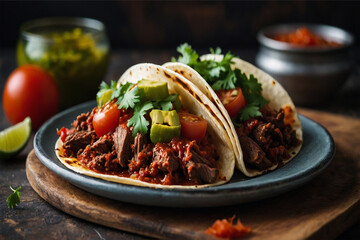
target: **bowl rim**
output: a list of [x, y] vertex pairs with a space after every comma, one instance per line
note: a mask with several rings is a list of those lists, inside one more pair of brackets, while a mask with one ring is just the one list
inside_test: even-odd
[[31, 31], [31, 29], [35, 28], [39, 28], [53, 26], [70, 26], [82, 28], [90, 28], [96, 31], [89, 33], [93, 39], [100, 39], [106, 36], [106, 28], [104, 23], [98, 20], [90, 18], [82, 17], [48, 17], [44, 18], [39, 18], [30, 20], [23, 23], [20, 28], [20, 36], [26, 39], [35, 38], [43, 41], [52, 42], [54, 41], [52, 37], [48, 36], [44, 36], [43, 34], [38, 34]]
[[[307, 53], [322, 52], [327, 52], [343, 50], [352, 46], [354, 42], [354, 36], [349, 32], [341, 28], [324, 24], [308, 23], [281, 23], [264, 27], [260, 29], [257, 34], [257, 40], [261, 45], [274, 50], [284, 51], [291, 52], [303, 52]], [[340, 40], [341, 46], [335, 47], [303, 46], [299, 46], [289, 43], [279, 41], [271, 38], [269, 35], [282, 32], [288, 32], [300, 27], [307, 27], [312, 31], [321, 29], [342, 35], [343, 40]], [[321, 35], [323, 37], [328, 38], [332, 37]]]

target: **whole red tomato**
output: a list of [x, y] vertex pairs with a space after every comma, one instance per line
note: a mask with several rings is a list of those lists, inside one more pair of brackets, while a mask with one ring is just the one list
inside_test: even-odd
[[32, 119], [32, 125], [34, 129], [38, 128], [49, 118], [53, 115], [58, 112], [59, 102], [59, 92], [55, 80], [44, 70], [38, 66], [28, 65], [23, 65], [14, 70], [8, 78], [3, 93], [3, 107], [7, 117], [12, 124], [15, 124], [21, 121], [28, 116]]

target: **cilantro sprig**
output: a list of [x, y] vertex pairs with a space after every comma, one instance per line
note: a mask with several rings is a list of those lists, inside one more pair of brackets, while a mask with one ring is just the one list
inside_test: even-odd
[[147, 128], [149, 125], [149, 123], [144, 116], [148, 110], [152, 109], [154, 107], [152, 103], [150, 102], [143, 102], [143, 103], [136, 105], [134, 109], [134, 113], [133, 117], [129, 119], [128, 124], [129, 128], [130, 126], [134, 126], [134, 128], [132, 134], [134, 136], [136, 136], [136, 133], [139, 132], [143, 134], [144, 134], [147, 132]]
[[20, 198], [21, 194], [20, 189], [21, 191], [21, 186], [16, 189], [17, 190], [13, 189], [10, 185], [10, 189], [14, 192], [8, 196], [7, 201], [6, 199], [9, 208], [13, 208], [17, 205], [20, 204]]
[[[229, 52], [226, 53], [221, 61], [209, 60], [201, 60], [196, 51], [195, 52], [189, 44], [185, 43], [178, 46], [177, 51], [181, 54], [177, 59], [173, 57], [171, 60], [183, 63], [191, 67], [195, 70], [210, 84], [214, 91], [234, 89], [237, 87], [241, 88], [246, 100], [247, 105], [241, 109], [238, 115], [232, 119], [234, 124], [238, 126], [242, 122], [254, 117], [262, 116], [260, 110], [269, 102], [261, 95], [262, 87], [255, 77], [251, 74], [248, 76], [239, 69], [232, 69], [231, 66], [233, 64], [232, 59], [235, 57]], [[218, 46], [215, 50], [210, 47], [210, 52], [213, 54], [221, 54], [221, 50]]]
[[129, 109], [129, 108], [133, 110], [133, 116], [129, 120], [127, 126], [129, 127], [133, 127], [132, 135], [134, 138], [139, 131], [142, 134], [146, 134], [148, 130], [149, 122], [145, 116], [148, 111], [152, 109], [159, 109], [167, 111], [172, 110], [174, 105], [176, 110], [180, 110], [181, 106], [178, 96], [178, 94], [171, 94], [167, 97], [161, 100], [157, 101], [151, 101], [145, 98], [144, 94], [142, 90], [138, 88], [134, 84], [127, 82], [117, 87], [117, 83], [115, 81], [111, 81], [110, 86], [104, 82], [100, 83], [100, 88], [97, 94], [98, 99], [108, 90], [112, 90], [112, 94], [108, 102], [116, 99], [116, 103], [119, 109]]

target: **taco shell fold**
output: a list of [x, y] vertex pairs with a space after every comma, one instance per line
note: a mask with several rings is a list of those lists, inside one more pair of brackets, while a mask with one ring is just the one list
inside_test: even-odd
[[[239, 69], [248, 76], [251, 74], [255, 76], [262, 85], [262, 93], [263, 97], [269, 100], [268, 106], [273, 110], [278, 110], [282, 108], [285, 108], [289, 110], [285, 117], [291, 120], [291, 126], [296, 132], [296, 136], [301, 142], [299, 145], [289, 150], [291, 157], [282, 162], [285, 164], [294, 158], [300, 151], [302, 143], [302, 129], [300, 120], [293, 102], [286, 91], [276, 80], [266, 73], [249, 63], [238, 58], [232, 58], [233, 64], [230, 66], [234, 69]], [[232, 142], [235, 150], [236, 166], [242, 173], [249, 177], [253, 177], [275, 169], [279, 166], [275, 165], [270, 168], [261, 171], [253, 168], [246, 167], [243, 157], [243, 152], [235, 128], [227, 111], [213, 89], [199, 73], [192, 68], [185, 64], [177, 62], [167, 62], [163, 66], [176, 72], [177, 73], [182, 75], [189, 80], [214, 103], [224, 116], [227, 125], [227, 132]], [[223, 55], [208, 54], [201, 57], [201, 60], [209, 60], [220, 61], [223, 59]]]
[[235, 166], [235, 160], [233, 142], [229, 137], [225, 130], [229, 127], [223, 115], [211, 101], [190, 81], [181, 75], [161, 66], [147, 63], [142, 63], [129, 68], [119, 79], [118, 84], [127, 82], [136, 83], [143, 79], [167, 82], [170, 93], [178, 93], [182, 106], [189, 112], [203, 117], [207, 122], [207, 131], [210, 137], [210, 141], [215, 144], [218, 157], [217, 165], [219, 170], [219, 176], [215, 183], [191, 186], [154, 184], [127, 177], [100, 173], [95, 172], [79, 164], [76, 158], [65, 158], [60, 156], [58, 149], [62, 146], [62, 142], [59, 137], [55, 147], [57, 156], [64, 165], [75, 172], [93, 177], [100, 178], [105, 180], [119, 183], [147, 187], [151, 187], [163, 189], [193, 189], [206, 187], [223, 184], [229, 181], [233, 174]]

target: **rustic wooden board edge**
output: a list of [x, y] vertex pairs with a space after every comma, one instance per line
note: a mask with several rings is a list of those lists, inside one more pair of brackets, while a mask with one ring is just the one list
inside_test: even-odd
[[[349, 209], [333, 217], [333, 219], [327, 223], [321, 226], [318, 231], [315, 232], [311, 235], [309, 235], [309, 239], [329, 239], [329, 236], [335, 236], [334, 238], [338, 236], [350, 227], [360, 220], [360, 201], [359, 199], [351, 205]], [[337, 124], [345, 122], [353, 126], [357, 129], [360, 127], [360, 118], [338, 114], [325, 112], [323, 111], [310, 109], [308, 108], [299, 107], [297, 109], [299, 113], [317, 122], [326, 128], [334, 138], [335, 142], [335, 145], [337, 145], [337, 140], [335, 137], [339, 131], [343, 129]], [[360, 190], [357, 191], [360, 192]]]
[[[327, 218], [319, 221], [311, 221], [308, 224], [299, 226], [284, 234], [279, 236], [269, 236], [269, 239], [328, 239], [335, 238], [358, 220], [360, 215], [359, 191], [351, 187], [351, 193], [357, 196], [355, 200], [348, 198], [350, 192], [344, 192], [347, 194], [342, 201], [343, 206], [338, 207], [334, 204], [326, 205], [331, 208], [322, 208], [321, 203], [313, 205], [318, 206], [325, 211], [333, 211], [321, 215]], [[356, 135], [352, 129], [360, 127], [360, 123], [359, 119], [346, 117], [341, 115], [335, 115], [317, 111], [301, 109], [302, 114], [318, 122], [328, 129], [333, 135], [335, 141], [340, 147], [337, 156], [346, 160], [350, 160], [353, 162], [346, 169], [348, 174], [353, 172], [353, 167], [359, 168], [360, 151], [353, 148], [348, 142], [351, 141], [360, 142], [360, 136]], [[178, 229], [175, 221], [169, 223], [162, 221], [152, 221], [148, 217], [147, 221], [140, 222], [148, 227], [148, 233], [138, 232], [139, 229], [133, 226], [127, 226], [130, 230], [115, 225], [110, 227], [151, 237], [171, 239], [207, 239], [212, 237], [203, 233], [207, 225], [202, 225], [201, 234], [199, 229], [188, 228]], [[261, 239], [265, 236], [262, 231], [273, 225], [267, 221], [268, 226], [263, 227], [256, 225], [256, 219], [251, 217], [251, 215], [247, 215], [248, 222], [255, 224], [253, 233], [247, 239]], [[52, 205], [69, 214], [89, 221], [89, 217], [76, 216], [72, 211], [64, 211], [61, 204], [55, 201], [58, 206]], [[68, 183], [72, 187], [73, 191], [81, 191], [89, 197], [96, 197], [93, 195], [83, 191]], [[277, 198], [282, 202], [293, 199], [288, 196], [284, 196]], [[359, 185], [359, 174], [355, 174], [351, 180], [356, 180], [355, 184]], [[109, 226], [103, 223], [103, 219], [95, 219], [94, 223]], [[272, 205], [275, 203], [271, 200], [265, 201], [265, 205]], [[339, 173], [345, 169], [336, 163], [335, 169], [340, 166]], [[139, 219], [134, 222], [127, 222], [128, 225], [138, 224]], [[44, 166], [37, 160], [44, 168], [44, 172], [48, 172], [53, 173]], [[328, 176], [334, 173], [339, 177], [333, 170], [328, 173], [324, 173]], [[326, 184], [328, 178], [324, 178], [320, 183]], [[47, 201], [45, 197], [49, 194], [44, 193], [44, 198], [37, 190], [38, 194]], [[282, 219], [269, 219], [278, 222]], [[114, 201], [104, 198], [100, 198], [106, 201]], [[78, 215], [84, 209], [78, 209]], [[122, 206], [127, 204], [116, 202]], [[38, 184], [38, 188], [45, 187]], [[242, 209], [235, 206], [235, 209]], [[304, 193], [309, 193], [306, 189]], [[352, 128], [347, 126], [351, 124]], [[298, 190], [293, 193], [297, 194]], [[343, 130], [344, 126], [347, 130]], [[209, 220], [206, 224], [210, 224]], [[156, 230], [159, 233], [155, 234]], [[220, 215], [218, 213], [215, 217]], [[303, 192], [300, 188], [300, 192]], [[301, 218], [297, 220], [301, 221]]]
[[349, 228], [353, 225], [358, 221], [360, 220], [360, 201], [358, 201], [353, 205], [346, 211], [342, 213], [335, 217], [325, 225], [324, 225], [317, 231], [313, 233], [315, 234], [310, 235], [308, 239], [310, 240], [327, 239], [331, 239], [332, 237], [336, 238], [337, 237], [347, 229]]
[[[36, 193], [47, 202], [56, 208], [68, 214], [81, 219], [98, 224], [124, 231], [142, 235], [149, 237], [161, 239], [219, 239], [201, 232], [194, 232], [184, 229], [180, 230], [164, 224], [154, 223], [145, 219], [141, 220], [138, 217], [135, 222], [126, 215], [115, 218], [108, 217], [95, 213], [99, 213], [106, 208], [107, 212], [116, 211], [116, 207], [125, 207], [132, 204], [123, 203], [118, 201], [103, 198], [84, 191], [69, 183], [65, 180], [59, 177], [54, 173], [47, 169], [36, 157], [34, 150], [32, 150], [29, 154], [26, 161], [26, 174], [30, 184]], [[52, 181], [54, 178], [61, 181], [60, 185], [66, 184], [67, 192], [74, 197], [70, 202], [71, 208], [64, 206], [70, 203], [64, 203], [61, 193], [65, 194], [63, 192], [51, 191], [46, 184]], [[95, 201], [94, 203], [95, 208], [84, 208], [84, 205], [76, 205], [76, 200], [84, 200], [85, 197]], [[36, 180], [33, 174], [47, 174], [51, 179], [46, 183]], [[38, 173], [34, 166], [35, 165], [42, 165], [41, 169], [44, 170], [43, 173]]]

